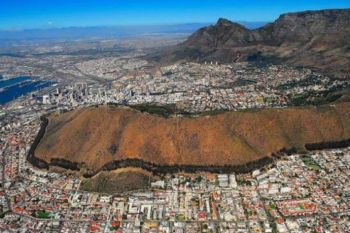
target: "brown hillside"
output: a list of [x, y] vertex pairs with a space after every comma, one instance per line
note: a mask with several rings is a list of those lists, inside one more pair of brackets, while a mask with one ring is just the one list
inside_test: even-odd
[[297, 147], [301, 148], [308, 143], [328, 141], [336, 141], [350, 138], [350, 103], [338, 103], [331, 106], [301, 108], [269, 109], [253, 112], [228, 112], [212, 116], [204, 116], [193, 118], [167, 118], [139, 112], [128, 108], [106, 107], [91, 107], [77, 110], [59, 115], [53, 115], [49, 117], [49, 123], [44, 136], [35, 152], [35, 156], [49, 162], [53, 158], [61, 158], [79, 163], [84, 162], [90, 169], [95, 170], [113, 160], [119, 160], [129, 158], [136, 158], [159, 164], [218, 165], [238, 165], [259, 159], [283, 148]]

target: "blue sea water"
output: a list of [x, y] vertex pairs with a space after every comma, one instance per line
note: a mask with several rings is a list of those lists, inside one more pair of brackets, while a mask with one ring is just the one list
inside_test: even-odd
[[10, 86], [20, 82], [22, 82], [30, 79], [30, 77], [22, 76], [18, 77], [15, 77], [10, 79], [2, 80], [0, 77], [0, 88], [2, 88]]
[[[18, 81], [10, 85], [8, 85], [0, 90], [0, 105], [7, 103], [19, 97], [40, 89], [51, 86], [52, 84], [51, 82], [43, 81], [34, 81], [29, 79], [31, 78], [27, 77], [23, 77], [22, 79], [16, 79]], [[19, 78], [21, 77], [16, 77]]]

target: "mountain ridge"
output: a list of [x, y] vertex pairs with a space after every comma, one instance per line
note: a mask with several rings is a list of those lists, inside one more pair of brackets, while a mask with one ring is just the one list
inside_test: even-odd
[[334, 9], [330, 10], [308, 11], [282, 14], [273, 22], [259, 28], [250, 30], [243, 26], [223, 18], [219, 19], [216, 24], [201, 28], [194, 33], [185, 41], [167, 50], [154, 53], [150, 57], [155, 60], [166, 63], [181, 61], [198, 61], [200, 62], [213, 60], [224, 63], [243, 61], [247, 61], [249, 57], [254, 56], [260, 58], [273, 58], [276, 62], [281, 61], [291, 65], [307, 67], [320, 70], [326, 72], [343, 75], [350, 73], [350, 9]]
[[167, 118], [139, 112], [128, 108], [110, 107], [93, 107], [81, 109], [59, 115], [50, 115], [48, 126], [42, 139], [35, 150], [35, 157], [47, 163], [62, 164], [67, 161], [79, 164], [84, 163], [87, 169], [91, 171], [97, 171], [110, 162], [131, 159], [137, 159], [159, 165], [227, 166], [234, 166], [243, 165], [270, 156], [284, 148], [301, 148], [308, 144], [323, 142], [342, 141], [350, 138], [350, 110], [348, 101], [316, 108], [312, 107], [277, 109], [267, 109], [254, 112], [227, 112], [212, 116], [205, 116], [193, 118], [182, 117], [178, 118]]

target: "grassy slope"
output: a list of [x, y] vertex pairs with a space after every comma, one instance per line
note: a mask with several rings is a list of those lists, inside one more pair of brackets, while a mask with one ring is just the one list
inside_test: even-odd
[[280, 109], [270, 109], [254, 112], [228, 112], [212, 116], [206, 116], [195, 118], [166, 118], [138, 112], [130, 109], [110, 107], [89, 108], [77, 110], [57, 116], [51, 116], [47, 131], [36, 151], [36, 156], [48, 161], [52, 158], [63, 158], [78, 162], [85, 162], [89, 168], [96, 169], [109, 161], [128, 158], [138, 158], [155, 163], [164, 164], [186, 164], [207, 165], [211, 164], [220, 165], [230, 164], [234, 165], [243, 164], [263, 157], [286, 147], [302, 147], [307, 143], [338, 140], [350, 138], [350, 103], [337, 103], [336, 105], [324, 106], [318, 108], [312, 107]]
[[151, 174], [141, 169], [127, 168], [129, 169], [119, 169], [115, 171], [105, 172], [101, 172], [95, 176], [88, 179], [84, 179], [81, 185], [81, 190], [108, 193], [120, 193], [129, 191], [134, 190], [145, 189], [149, 188], [151, 180], [152, 182]]

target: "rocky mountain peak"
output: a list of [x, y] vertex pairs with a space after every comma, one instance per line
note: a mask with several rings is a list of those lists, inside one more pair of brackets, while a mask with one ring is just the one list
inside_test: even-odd
[[188, 60], [204, 61], [209, 60], [215, 60], [221, 62], [226, 62], [250, 60], [251, 57], [265, 57], [269, 60], [280, 61], [298, 66], [302, 66], [316, 68], [341, 74], [350, 72], [349, 46], [350, 48], [350, 9], [333, 9], [331, 10], [309, 11], [283, 14], [273, 22], [254, 30], [250, 30], [239, 24], [223, 18], [220, 18], [215, 25], [208, 26], [200, 29], [191, 35], [188, 39], [171, 50], [166, 56], [160, 55], [161, 59], [169, 61]]
[[231, 21], [227, 19], [223, 18], [219, 18], [216, 24], [216, 26], [232, 26], [234, 23]]

